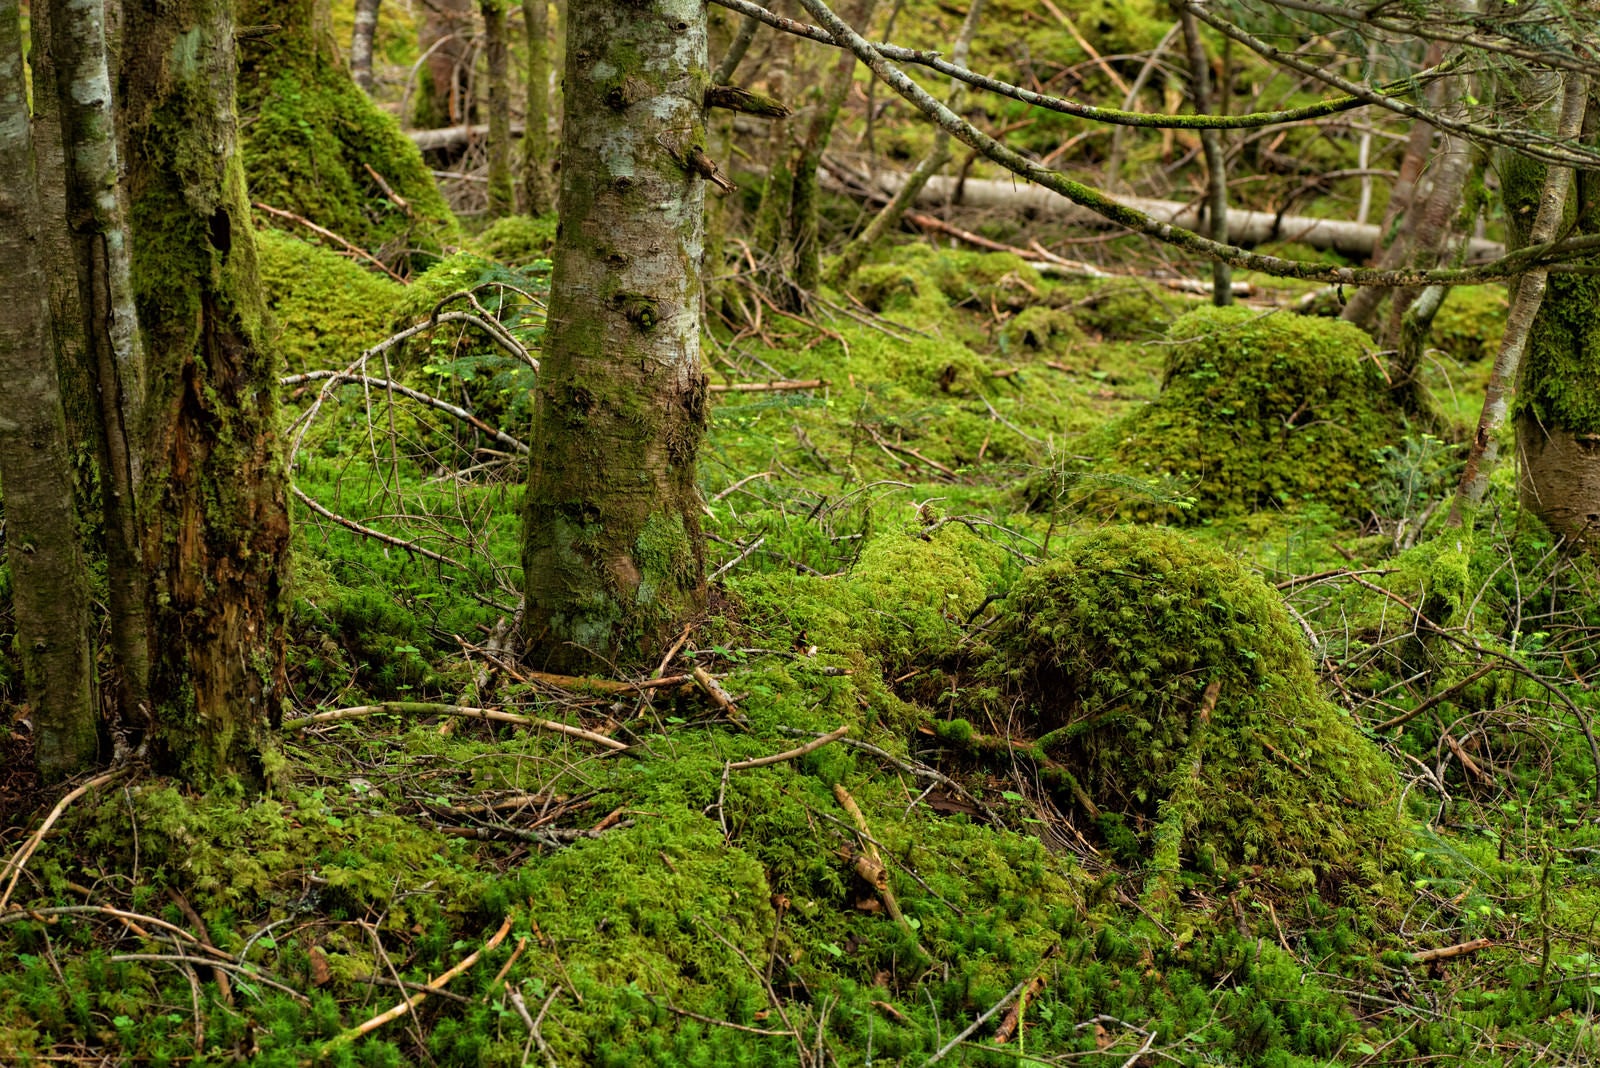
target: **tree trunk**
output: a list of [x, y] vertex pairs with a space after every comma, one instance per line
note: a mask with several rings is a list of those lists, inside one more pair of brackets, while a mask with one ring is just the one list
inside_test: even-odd
[[106, 7], [95, 0], [53, 0], [46, 5], [65, 160], [66, 202], [82, 320], [74, 327], [86, 341], [84, 366], [73, 371], [93, 383], [98, 405], [97, 455], [108, 579], [107, 607], [118, 708], [114, 729], [120, 737], [145, 731], [149, 709], [150, 632], [148, 592], [142, 578], [138, 506], [143, 470], [137, 442], [144, 426], [147, 373], [140, 341], [129, 251], [132, 243], [124, 194], [107, 47]]
[[508, 22], [506, 4], [509, 0], [482, 0], [481, 7], [485, 25], [485, 51], [488, 79], [488, 102], [489, 134], [487, 146], [488, 156], [488, 214], [495, 218], [510, 214], [515, 210], [515, 195], [511, 166], [510, 88], [508, 78]]
[[373, 46], [381, 0], [355, 0], [351, 50], [350, 69], [354, 82], [369, 96], [374, 86], [373, 63]]
[[549, 128], [549, 5], [547, 0], [523, 0], [523, 7], [527, 54], [526, 75], [526, 116], [522, 147], [522, 211], [529, 215], [542, 215], [554, 209], [555, 191], [551, 171], [551, 150]]
[[[1207, 205], [1209, 216], [1209, 238], [1223, 244], [1228, 243], [1228, 193], [1226, 159], [1221, 131], [1214, 129], [1201, 129], [1199, 133], [1207, 170]], [[1211, 112], [1210, 68], [1196, 18], [1187, 9], [1179, 8], [1178, 13], [1189, 62], [1189, 77], [1191, 101], [1196, 114], [1207, 114]], [[1231, 267], [1217, 259], [1212, 265], [1213, 281], [1213, 305], [1226, 306], [1233, 304]]]
[[702, 503], [695, 481], [695, 455], [706, 424], [707, 383], [699, 361], [704, 186], [704, 93], [709, 83], [704, 0], [569, 0], [559, 228], [542, 371], [536, 393], [523, 555], [526, 596], [524, 634], [541, 663], [565, 672], [643, 662], [657, 654], [705, 604], [704, 546], [698, 518]]
[[150, 756], [162, 767], [196, 783], [262, 779], [260, 753], [269, 722], [276, 724], [284, 691], [282, 586], [289, 531], [277, 424], [275, 365], [265, 349], [255, 246], [236, 126], [234, 27], [232, 0], [170, 0], [160, 5], [130, 5], [122, 48], [121, 94], [138, 318], [150, 364], [147, 416], [138, 437], [145, 472], [137, 505], [144, 575], [148, 576], [154, 633], [150, 680], [155, 723]]
[[17, 0], [0, 0], [0, 262], [6, 263], [13, 296], [0, 303], [0, 492], [4, 492], [6, 559], [10, 567], [17, 647], [33, 721], [35, 765], [47, 782], [67, 777], [93, 763], [97, 748], [94, 674], [89, 639], [87, 573], [79, 546], [72, 471], [60, 393], [47, 290], [37, 246], [51, 228], [38, 199]]
[[[1600, 538], [1600, 314], [1600, 275], [1551, 272], [1527, 341], [1516, 419], [1517, 446], [1522, 465], [1519, 487], [1523, 504], [1545, 521], [1553, 531], [1592, 548]], [[1536, 217], [1546, 168], [1524, 160], [1501, 166], [1505, 213], [1515, 244], [1526, 244], [1534, 238], [1527, 230]], [[1567, 237], [1600, 234], [1600, 174], [1580, 170], [1568, 202], [1578, 207], [1562, 220], [1561, 235]], [[1591, 94], [1582, 127], [1581, 143], [1593, 146], [1600, 138], [1600, 106]]]

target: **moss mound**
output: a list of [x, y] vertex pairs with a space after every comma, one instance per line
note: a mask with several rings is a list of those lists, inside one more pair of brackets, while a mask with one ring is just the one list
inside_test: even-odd
[[[457, 225], [418, 150], [391, 116], [381, 111], [355, 84], [344, 66], [328, 25], [326, 10], [303, 0], [253, 0], [240, 8], [240, 25], [274, 26], [274, 32], [248, 35], [241, 42], [238, 82], [243, 154], [252, 197], [278, 208], [294, 211], [384, 258], [401, 262], [415, 249], [434, 250], [457, 239]], [[384, 184], [405, 203], [397, 203]]]
[[1168, 329], [1170, 348], [1162, 391], [1157, 400], [1114, 426], [1116, 460], [1144, 474], [1165, 474], [1193, 486], [1197, 504], [1189, 518], [1242, 514], [1315, 500], [1352, 519], [1363, 516], [1367, 506], [1366, 488], [1380, 473], [1374, 450], [1401, 437], [1401, 415], [1391, 406], [1380, 370], [1366, 354], [1367, 337], [1358, 328], [1339, 321], [1238, 308], [1202, 308], [1186, 314]]
[[1184, 858], [1204, 869], [1263, 862], [1282, 869], [1289, 883], [1307, 884], [1320, 877], [1376, 879], [1385, 843], [1399, 837], [1394, 774], [1381, 754], [1320, 691], [1308, 654], [1278, 595], [1231, 557], [1169, 530], [1115, 527], [1077, 541], [1065, 558], [1028, 572], [1005, 600], [993, 638], [997, 657], [989, 669], [1025, 701], [1046, 757], [1065, 766], [1101, 813], [1102, 830], [1114, 824], [1134, 830], [1159, 877], [1176, 871]]
[[260, 231], [257, 238], [260, 273], [268, 306], [273, 318], [275, 337], [291, 373], [316, 368], [343, 368], [362, 351], [386, 336], [396, 307], [406, 290], [397, 283], [329, 250], [271, 229]]

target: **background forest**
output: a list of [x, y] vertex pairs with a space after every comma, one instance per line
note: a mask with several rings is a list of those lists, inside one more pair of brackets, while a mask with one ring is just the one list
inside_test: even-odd
[[1595, 349], [1596, 14], [1552, 0], [1336, 5], [1309, 0], [802, 0], [523, 0], [178, 0], [164, 5], [0, 0], [0, 254], [12, 269], [0, 345], [0, 1065], [1518, 1065], [1595, 1063], [1600, 907], [1600, 579], [1592, 540], [1600, 506], [1600, 350]]

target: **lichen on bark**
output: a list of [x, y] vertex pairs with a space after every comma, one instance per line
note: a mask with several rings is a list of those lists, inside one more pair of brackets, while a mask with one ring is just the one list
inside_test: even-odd
[[563, 123], [561, 203], [549, 321], [535, 411], [523, 557], [527, 600], [523, 631], [540, 662], [564, 670], [646, 658], [705, 604], [705, 583], [694, 457], [706, 423], [706, 380], [699, 361], [704, 186], [684, 162], [705, 139], [703, 100], [707, 85], [705, 8], [701, 0], [654, 0], [617, 4], [602, 0], [572, 0], [569, 10], [565, 98], [567, 113], [585, 121]]

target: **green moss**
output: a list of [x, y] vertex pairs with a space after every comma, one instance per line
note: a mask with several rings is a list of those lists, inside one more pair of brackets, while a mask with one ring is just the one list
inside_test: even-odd
[[549, 258], [554, 248], [557, 225], [557, 218], [553, 213], [535, 218], [523, 215], [511, 215], [497, 220], [477, 237], [475, 244], [488, 258], [507, 265], [526, 266]]
[[278, 347], [290, 372], [321, 368], [344, 368], [363, 350], [386, 336], [404, 287], [332, 251], [272, 229], [257, 231], [260, 276]]
[[1484, 286], [1453, 287], [1434, 318], [1428, 342], [1461, 363], [1472, 363], [1493, 358], [1498, 352], [1504, 331], [1508, 300], [1504, 286]]
[[1008, 595], [995, 630], [989, 675], [1022, 701], [1028, 726], [1052, 759], [1069, 770], [1102, 811], [1118, 812], [1139, 828], [1158, 877], [1185, 862], [1271, 864], [1289, 886], [1331, 876], [1377, 880], [1389, 845], [1402, 838], [1394, 774], [1378, 750], [1355, 730], [1347, 716], [1321, 697], [1307, 651], [1278, 594], [1232, 558], [1174, 532], [1122, 527], [1074, 541], [1063, 559], [1028, 572]]
[[[434, 250], [459, 240], [456, 223], [419, 152], [392, 116], [381, 111], [354, 83], [338, 57], [322, 11], [301, 0], [255, 0], [240, 13], [242, 24], [280, 26], [276, 32], [252, 34], [242, 40], [239, 79], [242, 149], [253, 198], [306, 217], [360, 247], [391, 261], [406, 262], [415, 249]], [[405, 204], [404, 208], [388, 195], [367, 168], [372, 168]]]
[[1391, 408], [1380, 371], [1366, 353], [1367, 336], [1351, 325], [1337, 321], [1234, 308], [1194, 310], [1171, 327], [1164, 390], [1155, 402], [1113, 426], [1115, 458], [1126, 468], [1142, 475], [1163, 475], [1192, 486], [1198, 505], [1190, 518], [1246, 513], [1316, 501], [1352, 519], [1366, 514], [1368, 485], [1378, 476], [1377, 448], [1401, 437], [1401, 419]]

